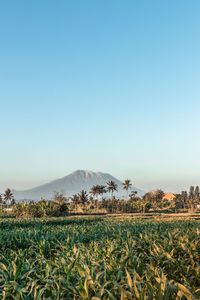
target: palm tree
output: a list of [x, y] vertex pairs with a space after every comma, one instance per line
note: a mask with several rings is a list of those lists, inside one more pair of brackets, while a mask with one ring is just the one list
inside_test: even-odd
[[92, 186], [92, 187], [90, 191], [90, 195], [91, 193], [95, 198], [98, 194], [99, 196], [99, 185], [96, 185]]
[[3, 198], [1, 194], [0, 195], [0, 201], [1, 209], [3, 209]]
[[99, 187], [99, 193], [102, 197], [102, 201], [103, 199], [103, 194], [105, 194], [107, 192], [106, 187], [107, 186], [101, 185]]
[[10, 189], [8, 189], [10, 188], [6, 189], [6, 191], [5, 191], [3, 196], [4, 198], [5, 203], [8, 205], [12, 202], [10, 201], [14, 199], [14, 197]]
[[108, 181], [107, 184], [107, 188], [108, 192], [111, 192], [111, 196], [113, 199], [113, 195], [114, 191], [117, 191], [117, 187], [118, 187], [116, 183], [115, 182], [111, 180], [112, 181]]
[[82, 190], [78, 195], [80, 202], [81, 203], [85, 206], [85, 205], [88, 201], [88, 195], [86, 191], [84, 190]]
[[125, 189], [127, 193], [127, 200], [128, 198], [128, 192], [132, 185], [130, 179], [129, 181], [128, 179], [124, 181], [123, 184], [123, 189]]

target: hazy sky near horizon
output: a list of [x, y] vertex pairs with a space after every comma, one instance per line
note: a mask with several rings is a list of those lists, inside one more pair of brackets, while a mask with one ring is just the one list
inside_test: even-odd
[[82, 1], [41, 1], [9, 0], [0, 2], [0, 105], [1, 109], [0, 126], [0, 191], [7, 186], [18, 189], [23, 189], [64, 176], [77, 169], [86, 169], [111, 173], [120, 179], [130, 178], [136, 186], [147, 189], [157, 187], [173, 191], [184, 188], [191, 184], [200, 184], [200, 135], [200, 2], [187, 0], [151, 1], [86, 0]]

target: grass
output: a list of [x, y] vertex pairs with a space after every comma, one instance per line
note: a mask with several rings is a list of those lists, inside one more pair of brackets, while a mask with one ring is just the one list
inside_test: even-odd
[[120, 219], [97, 217], [75, 218], [55, 218], [40, 220], [1, 219], [0, 224], [0, 299], [7, 299], [86, 299], [142, 299], [200, 299], [200, 222], [196, 220], [137, 220], [133, 218], [118, 218]]

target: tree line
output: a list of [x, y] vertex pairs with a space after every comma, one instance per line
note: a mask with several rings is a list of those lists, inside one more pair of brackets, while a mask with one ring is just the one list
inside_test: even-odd
[[177, 208], [188, 209], [194, 210], [194, 209], [200, 205], [200, 190], [199, 186], [193, 187], [195, 186], [190, 186], [189, 192], [185, 191], [183, 191], [179, 194], [176, 195], [176, 204]]
[[[113, 181], [108, 181], [106, 185], [93, 185], [89, 192], [83, 190], [76, 194], [67, 198], [61, 193], [56, 193], [51, 201], [43, 199], [37, 202], [32, 201], [20, 203], [15, 203], [14, 197], [10, 189], [7, 189], [3, 195], [0, 195], [0, 202], [3, 208], [13, 207], [13, 211], [19, 216], [33, 216], [37, 217], [46, 216], [55, 216], [64, 215], [70, 212], [73, 213], [81, 212], [92, 213], [132, 213], [136, 212], [140, 213], [160, 211], [176, 212], [181, 211], [187, 211], [189, 210], [194, 211], [199, 207], [200, 209], [200, 191], [199, 186], [191, 186], [189, 192], [183, 191], [179, 194], [175, 194], [173, 200], [165, 199], [165, 193], [160, 189], [148, 192], [141, 197], [138, 195], [137, 191], [131, 190], [132, 185], [131, 181], [128, 179], [123, 182], [124, 196], [123, 200], [115, 197], [115, 194], [118, 190], [118, 185]], [[107, 197], [107, 193], [109, 193], [110, 197]]]

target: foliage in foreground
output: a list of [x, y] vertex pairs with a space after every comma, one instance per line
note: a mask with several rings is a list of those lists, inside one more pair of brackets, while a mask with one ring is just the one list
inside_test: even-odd
[[43, 220], [1, 220], [0, 225], [0, 299], [91, 299], [95, 300], [104, 299], [200, 299], [200, 221], [148, 221], [120, 220], [97, 218], [88, 218], [72, 219], [62, 218], [56, 219], [52, 218]]

